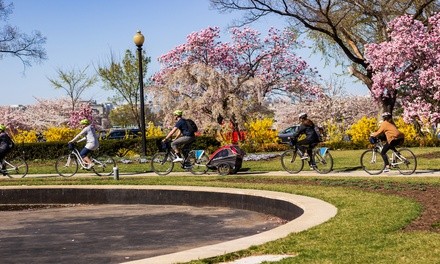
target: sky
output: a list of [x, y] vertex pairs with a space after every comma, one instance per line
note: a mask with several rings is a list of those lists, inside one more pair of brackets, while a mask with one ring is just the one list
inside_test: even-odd
[[[156, 59], [186, 41], [186, 36], [211, 26], [219, 26], [223, 35], [228, 36], [227, 30], [235, 19], [240, 19], [243, 13], [224, 14], [212, 9], [208, 0], [37, 0], [2, 0], [7, 4], [12, 2], [14, 6], [13, 12], [9, 17], [8, 24], [18, 27], [21, 32], [28, 34], [36, 30], [41, 32], [47, 39], [45, 47], [48, 59], [39, 64], [33, 63], [31, 67], [24, 67], [18, 58], [7, 56], [0, 60], [0, 105], [27, 105], [37, 103], [36, 98], [49, 99], [60, 98], [66, 95], [63, 89], [54, 89], [47, 78], [57, 79], [56, 70], [83, 69], [89, 65], [90, 74], [95, 73], [95, 67], [107, 63], [111, 53], [122, 59], [125, 51], [130, 48], [134, 54], [137, 49], [133, 42], [133, 37], [139, 29], [145, 37], [143, 48], [151, 59], [148, 69], [147, 77], [161, 69]], [[314, 56], [308, 48], [298, 52], [312, 67], [316, 67], [325, 80], [344, 70], [325, 65], [319, 54]], [[270, 27], [282, 29], [288, 25], [284, 18], [271, 16], [249, 26], [265, 34]], [[83, 93], [84, 100], [92, 99], [103, 104], [111, 96], [110, 92], [102, 89], [100, 83]], [[367, 87], [355, 81], [354, 77], [348, 77], [344, 79], [348, 94], [362, 95], [368, 93]], [[0, 21], [0, 29], [5, 24]]]

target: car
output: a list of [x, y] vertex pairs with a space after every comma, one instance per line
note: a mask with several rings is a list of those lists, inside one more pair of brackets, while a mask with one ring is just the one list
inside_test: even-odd
[[111, 129], [105, 137], [104, 135], [104, 139], [122, 139], [133, 138], [137, 137], [141, 135], [141, 133], [140, 129], [136, 128], [128, 128], [126, 129], [122, 128], [118, 128], [116, 129]]
[[280, 141], [280, 143], [285, 144], [289, 144], [290, 142], [290, 138], [294, 136], [292, 135], [299, 129], [300, 125], [293, 125], [279, 132], [278, 137]]

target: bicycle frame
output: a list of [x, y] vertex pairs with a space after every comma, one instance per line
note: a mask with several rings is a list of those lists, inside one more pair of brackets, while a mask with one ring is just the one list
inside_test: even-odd
[[[406, 159], [405, 159], [396, 153], [394, 150], [390, 149], [392, 153], [391, 152], [391, 157], [388, 153], [388, 158], [390, 165], [390, 166], [394, 167], [397, 165], [405, 163]], [[379, 140], [375, 145], [373, 149], [373, 153], [372, 157], [371, 162], [377, 162], [377, 155], [379, 154], [380, 159], [382, 160], [382, 158], [381, 153], [383, 148], [383, 144], [382, 141]], [[399, 160], [399, 162], [395, 162], [398, 160]]]
[[[88, 167], [85, 164], [85, 163], [79, 152], [80, 151], [76, 148], [74, 148], [71, 153], [72, 154], [75, 156], [82, 168], [86, 169]], [[70, 155], [67, 161], [67, 165], [69, 165], [71, 156]]]

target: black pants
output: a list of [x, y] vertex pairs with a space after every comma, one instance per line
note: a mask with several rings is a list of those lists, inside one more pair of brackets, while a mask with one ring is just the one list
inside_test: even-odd
[[389, 143], [384, 144], [383, 148], [381, 152], [381, 155], [383, 159], [386, 166], [387, 166], [390, 164], [389, 161], [387, 154], [388, 150], [398, 151], [396, 150], [396, 146], [403, 144], [404, 140], [404, 138], [398, 138], [400, 139], [395, 139], [393, 140]]
[[315, 165], [315, 162], [312, 151], [313, 151], [313, 148], [317, 146], [318, 143], [312, 141], [306, 138], [306, 139], [299, 140], [296, 145], [301, 148], [301, 149], [304, 153], [304, 148], [305, 146], [308, 156], [309, 154], [310, 161], [310, 165]]

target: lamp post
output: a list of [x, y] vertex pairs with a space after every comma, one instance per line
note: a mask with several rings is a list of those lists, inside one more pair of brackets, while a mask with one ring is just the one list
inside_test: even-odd
[[142, 60], [142, 47], [145, 39], [141, 32], [142, 31], [137, 31], [133, 38], [134, 43], [137, 47], [138, 55], [139, 69], [139, 73], [140, 105], [140, 125], [142, 144], [142, 153], [144, 159], [146, 156], [146, 143], [145, 126], [144, 95], [143, 77]]

